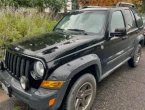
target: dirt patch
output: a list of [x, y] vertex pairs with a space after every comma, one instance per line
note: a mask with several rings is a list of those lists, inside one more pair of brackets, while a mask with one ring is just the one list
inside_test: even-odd
[[0, 87], [0, 103], [1, 103], [8, 100], [9, 98]]
[[23, 102], [13, 97], [14, 98], [11, 98], [8, 100], [2, 103], [0, 103], [0, 110], [30, 110], [28, 105], [23, 103]]
[[0, 89], [0, 110], [29, 110], [29, 106], [21, 101], [15, 98], [16, 97], [10, 98], [6, 95], [2, 89]]

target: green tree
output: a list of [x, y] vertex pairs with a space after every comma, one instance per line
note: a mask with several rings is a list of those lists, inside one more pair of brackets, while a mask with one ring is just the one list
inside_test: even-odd
[[65, 4], [64, 0], [48, 0], [45, 2], [46, 6], [47, 6], [55, 13], [57, 13], [59, 11], [63, 8]]
[[3, 7], [9, 6], [18, 7], [16, 8], [21, 7], [31, 7], [33, 3], [32, 4], [32, 0], [0, 0], [0, 6]]
[[145, 0], [143, 0], [143, 12], [145, 12]]
[[39, 11], [43, 11], [45, 8], [49, 7], [51, 11], [53, 11], [55, 13], [59, 11], [64, 7], [65, 3], [64, 2], [66, 1], [62, 0], [33, 0], [32, 2], [33, 6], [38, 8]]
[[1, 6], [5, 7], [8, 6], [13, 6], [17, 8], [18, 7], [34, 7], [38, 8], [39, 11], [43, 11], [45, 8], [49, 7], [51, 11], [54, 11], [52, 12], [56, 13], [62, 9], [65, 5], [65, 0], [0, 0], [0, 6], [3, 7]]
[[33, 3], [32, 4], [32, 0], [13, 0], [14, 2], [15, 4], [16, 2], [16, 5], [24, 7], [31, 7]]

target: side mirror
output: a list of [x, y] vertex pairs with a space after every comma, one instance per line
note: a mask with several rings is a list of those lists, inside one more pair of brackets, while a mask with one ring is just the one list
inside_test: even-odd
[[118, 37], [122, 37], [126, 35], [127, 33], [125, 28], [119, 28], [121, 29], [117, 28], [119, 29], [115, 29], [115, 32], [111, 32], [110, 35], [112, 37], [117, 36]]

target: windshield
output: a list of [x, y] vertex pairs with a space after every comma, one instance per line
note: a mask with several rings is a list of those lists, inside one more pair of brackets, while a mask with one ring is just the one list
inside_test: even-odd
[[55, 30], [61, 30], [68, 31], [66, 30], [72, 31], [76, 31], [90, 33], [100, 33], [104, 32], [104, 26], [106, 19], [106, 11], [86, 11], [84, 12], [74, 12], [65, 16], [59, 23], [56, 27]]

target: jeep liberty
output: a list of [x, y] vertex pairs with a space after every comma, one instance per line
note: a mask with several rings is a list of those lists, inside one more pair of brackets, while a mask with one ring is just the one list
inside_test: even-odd
[[97, 92], [97, 84], [115, 70], [128, 61], [129, 66], [136, 67], [139, 63], [141, 55], [141, 44], [142, 46], [144, 41], [143, 32], [143, 23], [141, 17], [134, 11], [129, 8], [125, 7], [121, 7], [107, 8], [100, 7], [96, 8], [91, 7], [75, 11], [70, 12], [65, 15], [54, 28], [52, 32], [43, 34], [38, 36], [20, 41], [16, 43], [13, 43], [8, 46], [5, 51], [5, 58], [0, 64], [0, 80], [6, 93], [11, 97], [14, 96], [28, 104], [32, 109], [41, 110], [89, 110], [92, 106], [96, 96]]

